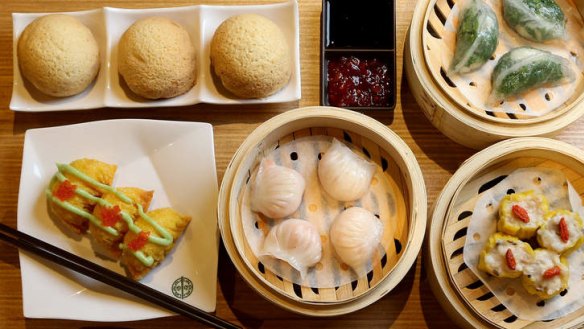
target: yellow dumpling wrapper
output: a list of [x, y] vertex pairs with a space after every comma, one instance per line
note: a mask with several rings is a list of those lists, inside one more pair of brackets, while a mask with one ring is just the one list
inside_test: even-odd
[[[498, 230], [504, 233], [515, 236], [520, 239], [528, 239], [534, 236], [537, 230], [542, 223], [549, 208], [547, 198], [542, 194], [535, 193], [531, 190], [525, 192], [506, 195], [500, 202], [499, 214], [499, 218], [497, 226]], [[525, 213], [527, 220], [518, 214], [522, 212]]]
[[566, 255], [579, 248], [584, 240], [584, 234], [582, 231], [583, 223], [578, 213], [565, 210], [550, 211], [545, 217], [545, 221], [541, 225], [537, 232], [537, 242], [543, 247], [554, 251], [561, 254]]
[[548, 299], [557, 295], [568, 287], [569, 273], [569, 266], [566, 258], [554, 252], [547, 249], [541, 249], [539, 248], [534, 250], [534, 256], [533, 261], [524, 268], [524, 272], [521, 280], [523, 285], [528, 292], [543, 299]]
[[488, 241], [480, 254], [478, 266], [478, 269], [497, 277], [514, 278], [518, 278], [523, 274], [523, 270], [526, 265], [532, 261], [534, 253], [530, 245], [513, 236], [508, 235], [498, 232], [490, 236]]

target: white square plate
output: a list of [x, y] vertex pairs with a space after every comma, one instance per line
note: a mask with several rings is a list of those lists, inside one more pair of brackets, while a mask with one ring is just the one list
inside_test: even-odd
[[[18, 64], [17, 45], [18, 39], [25, 27], [35, 19], [48, 13], [13, 13], [13, 91], [10, 106], [11, 110], [32, 112], [87, 109], [105, 107], [160, 107], [192, 105], [203, 102], [213, 104], [248, 104], [293, 102], [301, 98], [300, 58], [299, 51], [299, 25], [298, 6], [295, 0], [265, 5], [224, 6], [202, 5], [167, 8], [137, 9], [105, 8], [88, 11], [65, 13], [76, 17], [91, 29], [97, 39], [101, 52], [101, 67], [98, 78], [90, 87], [79, 95], [63, 98], [54, 98], [43, 95], [21, 76]], [[293, 68], [290, 81], [283, 89], [268, 97], [259, 99], [240, 99], [226, 92], [212, 71], [209, 56], [210, 43], [215, 30], [223, 21], [231, 16], [245, 13], [257, 13], [270, 19], [281, 28], [290, 47]], [[197, 49], [197, 82], [191, 90], [184, 94], [170, 99], [154, 100], [143, 99], [133, 94], [120, 83], [117, 67], [117, 43], [127, 28], [137, 20], [149, 16], [163, 16], [175, 20], [187, 30]]]
[[[118, 166], [113, 186], [133, 186], [155, 191], [150, 210], [168, 206], [192, 217], [192, 221], [165, 260], [140, 282], [172, 296], [171, 288], [174, 282], [185, 278], [193, 282], [193, 292], [181, 300], [208, 312], [215, 311], [218, 252], [218, 234], [216, 218], [217, 185], [212, 126], [206, 123], [180, 122], [130, 119], [101, 121], [52, 128], [32, 129], [26, 132], [19, 194], [17, 222], [19, 230], [124, 275], [124, 270], [117, 262], [96, 256], [88, 237], [77, 238], [67, 234], [48, 216], [44, 191], [56, 170], [56, 163], [67, 163], [83, 157], [98, 159]], [[128, 321], [167, 316], [171, 313], [101, 283], [25, 253], [20, 253], [24, 314], [27, 318], [54, 318], [99, 321]]]

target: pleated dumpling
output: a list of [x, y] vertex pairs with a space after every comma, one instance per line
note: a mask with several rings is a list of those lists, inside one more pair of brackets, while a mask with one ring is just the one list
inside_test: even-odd
[[543, 87], [552, 87], [573, 82], [576, 78], [576, 74], [570, 61], [563, 57], [544, 50], [537, 49], [527, 46], [523, 46], [511, 50], [502, 56], [497, 63], [493, 71], [491, 79], [492, 85], [492, 90], [487, 102], [492, 105], [498, 105], [503, 101], [522, 95], [532, 90]]
[[564, 38], [566, 33], [566, 18], [560, 6], [553, 0], [503, 0], [503, 15], [506, 22], [521, 36], [532, 41], [539, 42], [544, 42], [550, 40]]
[[330, 196], [339, 201], [353, 201], [359, 199], [365, 195], [369, 189], [376, 168], [375, 164], [361, 157], [352, 151], [349, 147], [333, 138], [332, 144], [322, 157], [318, 165], [318, 174], [319, 180], [323, 188]]
[[287, 219], [271, 228], [263, 243], [261, 255], [268, 255], [279, 259], [285, 261], [298, 271], [299, 271], [302, 278], [306, 275], [308, 268], [315, 265], [321, 260], [322, 254], [322, 245], [320, 236], [315, 225], [308, 221], [300, 219]]
[[466, 0], [459, 2], [461, 6], [459, 17], [459, 25], [457, 29], [455, 53], [450, 68], [451, 72], [463, 73], [467, 73], [478, 69], [489, 60], [497, 48], [499, 32], [499, 27], [497, 17], [494, 11], [482, 0]]
[[269, 159], [262, 159], [260, 166], [251, 190], [251, 207], [253, 211], [260, 212], [269, 218], [278, 219], [288, 216], [295, 212], [301, 203], [305, 187], [305, 181], [302, 175], [293, 169], [278, 165]]
[[331, 226], [330, 233], [330, 240], [332, 245], [339, 260], [352, 268], [360, 277], [367, 273], [369, 264], [381, 241], [383, 230], [383, 225], [379, 219], [369, 211], [363, 208], [357, 207], [352, 207], [343, 211], [336, 217]]

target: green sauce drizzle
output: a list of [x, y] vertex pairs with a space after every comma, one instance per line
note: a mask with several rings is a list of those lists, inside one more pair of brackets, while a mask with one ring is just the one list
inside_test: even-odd
[[[62, 183], [67, 179], [63, 173], [69, 173], [86, 183], [102, 190], [112, 193], [125, 203], [133, 205], [137, 207], [139, 216], [151, 225], [160, 236], [152, 235], [148, 236], [148, 241], [161, 246], [169, 246], [173, 241], [173, 236], [163, 227], [152, 218], [145, 213], [142, 206], [136, 203], [129, 197], [117, 190], [113, 187], [99, 182], [68, 164], [57, 164], [58, 171], [52, 179], [49, 186], [53, 185], [55, 179]], [[66, 210], [82, 217], [88, 220], [101, 229], [114, 236], [119, 236], [120, 233], [115, 228], [104, 226], [99, 218], [92, 214], [66, 201], [62, 201], [55, 197], [48, 187], [45, 192], [48, 198], [53, 202]], [[74, 192], [79, 196], [98, 204], [103, 207], [111, 207], [114, 205], [101, 198], [95, 196], [81, 188], [77, 187]], [[120, 243], [120, 249], [129, 251], [144, 265], [149, 267], [153, 265], [154, 260], [151, 256], [147, 256], [141, 251], [133, 251], [124, 244]], [[127, 224], [129, 230], [137, 235], [143, 230], [135, 224], [133, 219], [127, 212], [122, 210], [120, 213], [121, 217]]]

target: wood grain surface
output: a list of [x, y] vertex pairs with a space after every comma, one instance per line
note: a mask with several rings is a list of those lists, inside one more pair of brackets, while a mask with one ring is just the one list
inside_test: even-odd
[[[258, 125], [277, 114], [293, 108], [319, 104], [320, 82], [320, 34], [321, 0], [299, 0], [302, 98], [299, 102], [271, 105], [222, 106], [202, 104], [176, 108], [117, 109], [110, 108], [82, 111], [36, 113], [15, 113], [8, 109], [12, 90], [12, 12], [49, 12], [91, 9], [107, 6], [129, 8], [166, 7], [197, 4], [254, 4], [271, 2], [254, 0], [192, 1], [107, 1], [1, 0], [0, 8], [0, 221], [15, 228], [24, 133], [28, 129], [107, 119], [132, 118], [210, 122], [214, 127], [216, 163], [219, 183], [232, 156], [245, 137]], [[247, 285], [238, 274], [226, 253], [222, 249], [219, 260], [218, 291], [216, 315], [249, 328], [304, 328], [311, 327], [334, 328], [446, 328], [455, 326], [445, 314], [430, 291], [420, 257], [403, 281], [391, 292], [373, 305], [352, 314], [333, 318], [310, 318], [287, 312], [265, 300]], [[456, 144], [445, 137], [426, 119], [412, 96], [403, 72], [403, 55], [404, 43], [415, 5], [413, 1], [401, 0], [396, 4], [397, 52], [397, 108], [393, 111], [372, 111], [367, 113], [400, 135], [414, 152], [423, 172], [428, 193], [428, 206], [431, 207], [441, 189], [463, 161], [475, 152]], [[69, 328], [198, 328], [204, 326], [179, 316], [152, 320], [116, 323], [37, 319], [23, 318], [20, 271], [17, 250], [0, 243], [0, 328], [28, 329]], [[579, 131], [584, 126], [581, 120], [556, 137], [580, 147], [584, 146], [584, 135]]]

